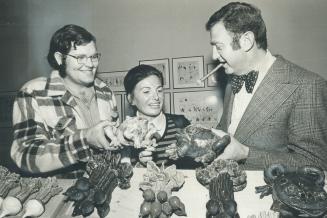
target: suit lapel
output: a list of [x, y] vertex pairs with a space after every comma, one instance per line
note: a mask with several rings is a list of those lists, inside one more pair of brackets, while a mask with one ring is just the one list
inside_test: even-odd
[[242, 143], [248, 139], [270, 116], [275, 113], [290, 95], [295, 91], [298, 86], [293, 84], [289, 84], [289, 74], [288, 65], [285, 64], [283, 59], [278, 58], [273, 65], [264, 79], [259, 86], [244, 113], [235, 133], [235, 137]]

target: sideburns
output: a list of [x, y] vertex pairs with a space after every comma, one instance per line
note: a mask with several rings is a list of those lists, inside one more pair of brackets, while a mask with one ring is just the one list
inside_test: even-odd
[[64, 55], [62, 58], [62, 63], [63, 64], [59, 65], [59, 70], [58, 68], [59, 74], [62, 78], [64, 78], [66, 77], [66, 58]]
[[237, 50], [241, 48], [239, 40], [241, 35], [239, 34], [234, 34], [234, 36], [232, 38], [231, 46], [233, 50]]

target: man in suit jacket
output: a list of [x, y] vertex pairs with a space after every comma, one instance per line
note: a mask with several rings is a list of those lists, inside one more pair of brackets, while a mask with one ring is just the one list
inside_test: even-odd
[[226, 5], [212, 15], [205, 26], [210, 33], [213, 50], [213, 58], [222, 63], [228, 78], [225, 90], [224, 109], [222, 117], [217, 129], [212, 130], [221, 137], [227, 133], [231, 135], [231, 142], [218, 159], [233, 159], [244, 163], [245, 169], [263, 169], [273, 163], [280, 163], [293, 167], [305, 165], [315, 165], [327, 170], [327, 83], [323, 78], [296, 65], [279, 56], [273, 56], [267, 48], [266, 28], [259, 9], [247, 3], [232, 2]]

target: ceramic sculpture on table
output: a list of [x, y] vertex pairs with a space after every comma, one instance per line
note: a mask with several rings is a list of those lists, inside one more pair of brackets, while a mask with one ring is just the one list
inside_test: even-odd
[[323, 170], [319, 168], [311, 166], [306, 166], [293, 170], [291, 170], [281, 164], [274, 164], [264, 170], [264, 179], [267, 185], [256, 187], [256, 193], [260, 193], [260, 198], [271, 194], [273, 199], [273, 204], [271, 208], [272, 210], [280, 213], [280, 217], [312, 217], [310, 218], [323, 217], [327, 212], [327, 194], [324, 189], [325, 181], [325, 175]]

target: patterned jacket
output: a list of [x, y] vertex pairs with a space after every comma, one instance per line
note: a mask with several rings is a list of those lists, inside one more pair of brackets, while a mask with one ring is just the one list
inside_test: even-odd
[[[241, 143], [249, 146], [249, 155], [244, 164], [244, 169], [253, 170], [263, 169], [273, 163], [282, 163], [291, 167], [296, 167], [304, 165], [315, 165], [327, 170], [327, 81], [319, 76], [300, 67], [286, 60], [278, 55], [276, 60], [259, 86], [245, 111], [237, 128], [234, 136]], [[220, 123], [217, 128], [227, 131], [230, 122], [234, 96], [232, 92], [230, 82], [226, 87], [224, 103], [224, 110]]]
[[[52, 71], [50, 78], [38, 78], [26, 83], [18, 93], [14, 103], [13, 116], [14, 140], [11, 149], [11, 156], [21, 170], [33, 173], [51, 172], [55, 170], [55, 174], [62, 174], [68, 171], [73, 171], [80, 168], [79, 163], [87, 161], [91, 154], [91, 151], [85, 137], [85, 132], [86, 124], [79, 114], [77, 108], [77, 104], [70, 92], [68, 92], [63, 83], [58, 71]], [[114, 94], [105, 83], [96, 78], [94, 84], [99, 113], [101, 120], [111, 119], [111, 111], [117, 111], [116, 101]]]

